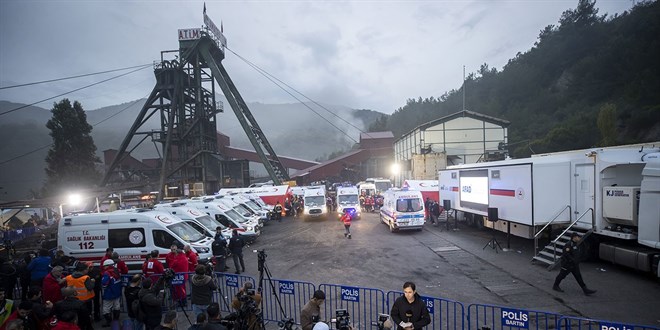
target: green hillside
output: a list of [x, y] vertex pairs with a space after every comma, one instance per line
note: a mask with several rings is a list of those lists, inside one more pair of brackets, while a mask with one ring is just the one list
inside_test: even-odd
[[[466, 109], [508, 120], [512, 123], [509, 130], [510, 153], [518, 158], [534, 153], [549, 152], [618, 144], [654, 141], [660, 140], [660, 1], [638, 3], [631, 11], [612, 17], [599, 16], [594, 1], [580, 0], [576, 8], [564, 11], [557, 25], [548, 25], [540, 34], [533, 48], [512, 58], [500, 71], [483, 64], [478, 72], [469, 75], [466, 80]], [[411, 99], [388, 118], [385, 127], [399, 137], [421, 124], [460, 110], [462, 106], [463, 91], [459, 89], [450, 91], [439, 97]]]

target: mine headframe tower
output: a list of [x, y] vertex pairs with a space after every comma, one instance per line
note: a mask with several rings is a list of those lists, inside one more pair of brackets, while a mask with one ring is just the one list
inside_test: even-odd
[[[219, 85], [266, 169], [272, 181], [277, 184], [289, 179], [287, 172], [277, 156], [221, 63], [224, 58], [224, 45], [206, 31], [201, 29], [180, 30], [178, 59], [166, 61], [163, 57], [167, 52], [161, 52], [161, 62], [155, 66], [156, 84], [122, 143], [116, 156], [108, 168], [101, 185], [119, 181], [144, 180], [129, 170], [121, 167], [122, 162], [135, 148], [149, 137], [156, 143], [161, 143], [161, 168], [159, 180], [159, 199], [164, 195], [164, 188], [167, 183], [186, 184], [202, 184], [197, 194], [207, 194], [217, 190], [222, 184], [222, 156], [218, 154], [216, 130], [216, 114], [222, 111], [221, 103], [215, 101], [215, 81]], [[158, 113], [160, 119], [160, 130], [139, 132], [146, 122]], [[138, 142], [129, 150], [129, 146], [134, 139]], [[181, 31], [187, 31], [184, 39]], [[204, 87], [210, 84], [210, 90]], [[143, 137], [138, 141], [138, 135]]]

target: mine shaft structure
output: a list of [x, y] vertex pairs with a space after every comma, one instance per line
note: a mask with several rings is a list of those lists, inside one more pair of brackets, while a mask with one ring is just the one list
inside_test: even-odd
[[[220, 102], [216, 102], [215, 81], [222, 91], [274, 184], [278, 184], [289, 179], [287, 172], [222, 64], [227, 39], [204, 12], [204, 28], [179, 29], [179, 51], [161, 51], [161, 60], [155, 67], [156, 84], [123, 141], [116, 155], [107, 170], [101, 185], [129, 181], [145, 180], [138, 169], [122, 166], [124, 159], [142, 143], [150, 137], [153, 142], [161, 146], [159, 151], [161, 159], [159, 182], [159, 198], [163, 197], [165, 185], [187, 185], [200, 194], [209, 194], [222, 186], [222, 163], [225, 159], [218, 153], [216, 115], [223, 111]], [[155, 116], [159, 116], [160, 130], [145, 130], [146, 122]], [[165, 60], [165, 56], [173, 52], [179, 53], [173, 60]]]

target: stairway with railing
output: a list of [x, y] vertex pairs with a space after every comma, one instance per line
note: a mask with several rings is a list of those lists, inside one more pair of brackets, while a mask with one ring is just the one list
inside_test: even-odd
[[542, 233], [553, 223], [554, 223], [563, 212], [568, 209], [570, 214], [571, 209], [570, 205], [567, 205], [539, 231], [534, 235], [535, 243], [535, 256], [532, 258], [532, 262], [538, 262], [547, 266], [548, 271], [554, 269], [558, 264], [561, 258], [563, 246], [570, 241], [572, 233], [576, 233], [580, 236], [582, 240], [586, 239], [592, 232], [592, 230], [584, 230], [574, 226], [587, 214], [591, 214], [593, 219], [594, 213], [593, 208], [590, 208], [579, 217], [573, 221], [553, 240], [541, 250], [538, 249], [538, 240]]

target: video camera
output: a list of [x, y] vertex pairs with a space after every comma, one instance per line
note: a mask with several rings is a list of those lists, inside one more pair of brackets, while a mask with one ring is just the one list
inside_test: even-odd
[[389, 319], [389, 315], [387, 314], [379, 313], [377, 322], [372, 322], [372, 326], [374, 326], [381, 330], [385, 329], [385, 322]]
[[164, 270], [162, 276], [163, 280], [169, 282], [175, 277], [175, 273], [172, 269], [168, 268]]
[[350, 316], [347, 310], [345, 309], [337, 309], [335, 312], [335, 321], [336, 329], [339, 330], [349, 330], [351, 329], [350, 322]]

